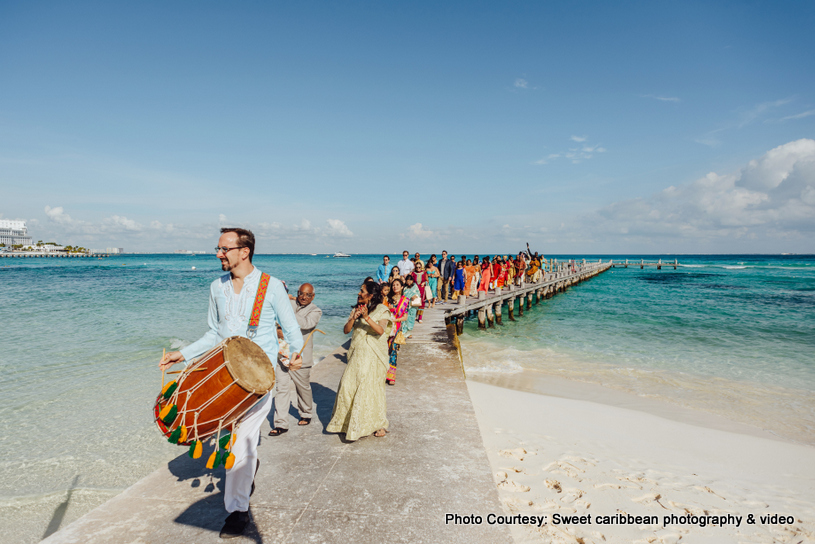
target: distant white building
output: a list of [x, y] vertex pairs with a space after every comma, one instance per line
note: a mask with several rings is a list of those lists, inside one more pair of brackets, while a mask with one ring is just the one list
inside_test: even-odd
[[15, 245], [20, 245], [27, 246], [32, 244], [32, 238], [28, 235], [25, 221], [11, 220], [0, 219], [0, 243], [4, 244], [8, 247]]

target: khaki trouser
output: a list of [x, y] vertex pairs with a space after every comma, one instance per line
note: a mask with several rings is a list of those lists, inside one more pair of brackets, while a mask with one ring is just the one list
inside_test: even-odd
[[444, 298], [445, 301], [448, 300], [452, 293], [452, 283], [453, 279], [451, 278], [447, 280], [440, 280], [439, 285], [439, 299]]
[[288, 429], [289, 425], [288, 413], [290, 406], [296, 404], [301, 418], [312, 418], [313, 407], [312, 394], [310, 383], [310, 375], [311, 367], [300, 369], [296, 371], [292, 371], [278, 363], [275, 374], [276, 379], [274, 401], [274, 427]]

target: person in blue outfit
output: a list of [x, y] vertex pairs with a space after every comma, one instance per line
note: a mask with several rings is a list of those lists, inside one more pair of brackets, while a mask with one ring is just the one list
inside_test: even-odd
[[[215, 251], [226, 274], [211, 283], [208, 318], [209, 329], [202, 338], [181, 350], [168, 353], [159, 365], [163, 369], [180, 362], [187, 363], [205, 353], [227, 338], [234, 336], [248, 337], [249, 323], [262, 272], [251, 264], [256, 240], [250, 230], [236, 228], [223, 228]], [[221, 538], [234, 538], [244, 533], [249, 521], [249, 501], [253, 489], [255, 473], [258, 467], [257, 448], [261, 426], [266, 419], [272, 404], [272, 396], [270, 392], [263, 397], [239, 420], [239, 430], [231, 450], [236, 458], [233, 467], [226, 471], [224, 497], [225, 507], [229, 514], [220, 533]], [[279, 349], [276, 324], [280, 324], [285, 339], [290, 346], [292, 355], [289, 369], [299, 370], [303, 364], [298, 354], [303, 347], [303, 336], [287, 293], [281, 281], [271, 276], [268, 286], [257, 329], [252, 340], [263, 349], [271, 361], [277, 361]]]
[[378, 267], [376, 275], [376, 279], [377, 283], [382, 284], [388, 282], [390, 277], [391, 271], [394, 266], [389, 264], [389, 256], [385, 255], [383, 258], [383, 263]]
[[454, 294], [457, 296], [464, 295], [465, 284], [466, 276], [464, 268], [464, 263], [460, 261], [456, 264], [455, 277], [453, 285]]

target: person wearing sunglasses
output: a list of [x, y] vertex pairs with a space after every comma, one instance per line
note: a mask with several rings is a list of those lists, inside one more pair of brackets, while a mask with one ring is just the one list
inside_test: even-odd
[[[210, 299], [208, 317], [209, 328], [202, 338], [181, 350], [168, 353], [159, 365], [164, 369], [177, 363], [190, 361], [208, 351], [225, 339], [234, 336], [250, 337], [274, 361], [278, 359], [279, 348], [276, 323], [280, 323], [284, 337], [292, 350], [290, 369], [299, 369], [302, 363], [298, 353], [303, 348], [303, 337], [289, 298], [280, 280], [270, 277], [257, 329], [249, 330], [249, 322], [262, 274], [252, 263], [256, 238], [251, 231], [240, 228], [222, 228], [216, 253], [225, 274], [210, 284]], [[231, 538], [243, 534], [249, 522], [249, 501], [254, 485], [254, 477], [259, 465], [257, 450], [261, 425], [265, 422], [272, 405], [272, 396], [268, 393], [239, 420], [240, 430], [231, 449], [236, 458], [232, 468], [226, 471], [224, 495], [225, 508], [229, 514], [220, 533], [221, 538]]]
[[[315, 295], [314, 287], [310, 283], [305, 283], [300, 286], [296, 297], [289, 295], [294, 312], [303, 337], [308, 339], [302, 354], [302, 367], [296, 370], [278, 363], [276, 373], [276, 383], [274, 420], [274, 428], [269, 432], [269, 436], [278, 436], [288, 431], [289, 423], [288, 416], [289, 406], [295, 404], [295, 398], [300, 417], [298, 425], [303, 426], [310, 424], [313, 414], [313, 401], [310, 383], [310, 372], [313, 365], [313, 338], [308, 338], [310, 333], [317, 327], [322, 315], [322, 310], [313, 303]], [[278, 329], [278, 335], [282, 335], [282, 330]]]

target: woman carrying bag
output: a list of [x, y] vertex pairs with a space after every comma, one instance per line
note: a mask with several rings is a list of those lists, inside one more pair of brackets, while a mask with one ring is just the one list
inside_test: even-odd
[[403, 293], [403, 283], [401, 279], [397, 278], [391, 283], [389, 299], [389, 308], [392, 314], [395, 326], [388, 341], [389, 349], [389, 368], [385, 380], [388, 385], [395, 386], [395, 376], [398, 352], [401, 345], [405, 343], [406, 339], [402, 331], [403, 325], [408, 318], [408, 314], [410, 303], [409, 299]]

